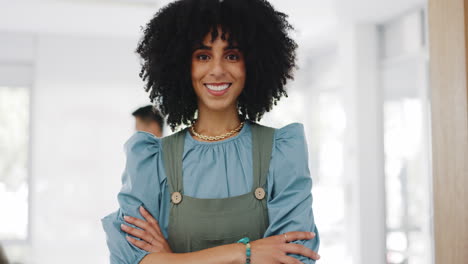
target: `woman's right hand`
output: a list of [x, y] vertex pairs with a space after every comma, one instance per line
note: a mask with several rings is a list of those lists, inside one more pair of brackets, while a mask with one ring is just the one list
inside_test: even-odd
[[302, 262], [295, 258], [287, 255], [288, 253], [300, 255], [316, 260], [320, 258], [319, 254], [304, 246], [299, 244], [289, 243], [290, 242], [298, 240], [309, 240], [314, 238], [316, 234], [309, 232], [304, 232], [294, 231], [253, 241], [251, 243], [251, 263], [260, 264], [300, 264]]

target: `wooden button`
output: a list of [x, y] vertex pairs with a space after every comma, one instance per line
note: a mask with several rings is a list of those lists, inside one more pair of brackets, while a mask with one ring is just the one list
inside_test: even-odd
[[265, 196], [265, 192], [264, 189], [260, 187], [261, 188], [257, 188], [255, 191], [255, 196], [258, 200], [262, 200]]
[[177, 204], [179, 204], [182, 200], [182, 196], [180, 192], [173, 192], [171, 196], [172, 203]]

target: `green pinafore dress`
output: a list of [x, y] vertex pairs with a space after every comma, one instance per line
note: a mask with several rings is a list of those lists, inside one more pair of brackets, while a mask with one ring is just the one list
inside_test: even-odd
[[252, 140], [253, 174], [253, 185], [251, 191], [242, 195], [218, 199], [201, 199], [184, 195], [183, 184], [183, 173], [191, 173], [182, 171], [182, 157], [184, 149], [184, 142], [187, 128], [163, 139], [163, 157], [171, 198], [171, 204], [168, 228], [168, 241], [173, 252], [178, 253], [192, 252], [226, 244], [235, 243], [240, 239], [247, 236], [252, 240], [262, 239], [269, 224], [267, 207], [266, 182], [272, 151], [274, 129], [256, 124], [251, 122]]

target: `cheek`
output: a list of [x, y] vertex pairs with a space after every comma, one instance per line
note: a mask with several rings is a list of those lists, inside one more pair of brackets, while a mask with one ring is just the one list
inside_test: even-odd
[[196, 74], [198, 69], [199, 69], [199, 66], [197, 65], [198, 64], [192, 61], [191, 66], [191, 70], [192, 80]]
[[229, 70], [230, 73], [236, 80], [241, 81], [245, 80], [246, 76], [246, 70], [244, 65], [243, 63], [241, 64], [236, 64], [230, 66]]
[[241, 81], [243, 81], [245, 84], [246, 76], [246, 72], [245, 67], [239, 67], [236, 72], [236, 78]]
[[203, 77], [204, 76], [203, 72], [203, 68], [199, 66], [194, 65], [191, 69], [191, 77], [192, 81], [194, 84], [200, 81]]
[[246, 78], [246, 70], [245, 63], [242, 63], [239, 67], [239, 73], [241, 77], [241, 78], [245, 80]]
[[197, 73], [196, 68], [192, 66], [191, 71], [191, 77], [192, 81], [195, 81], [196, 79]]

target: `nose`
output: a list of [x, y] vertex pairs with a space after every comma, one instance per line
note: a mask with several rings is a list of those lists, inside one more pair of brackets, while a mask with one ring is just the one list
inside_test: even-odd
[[213, 59], [211, 63], [210, 75], [214, 77], [220, 77], [224, 76], [225, 72], [225, 65], [224, 65], [222, 60], [220, 59]]

